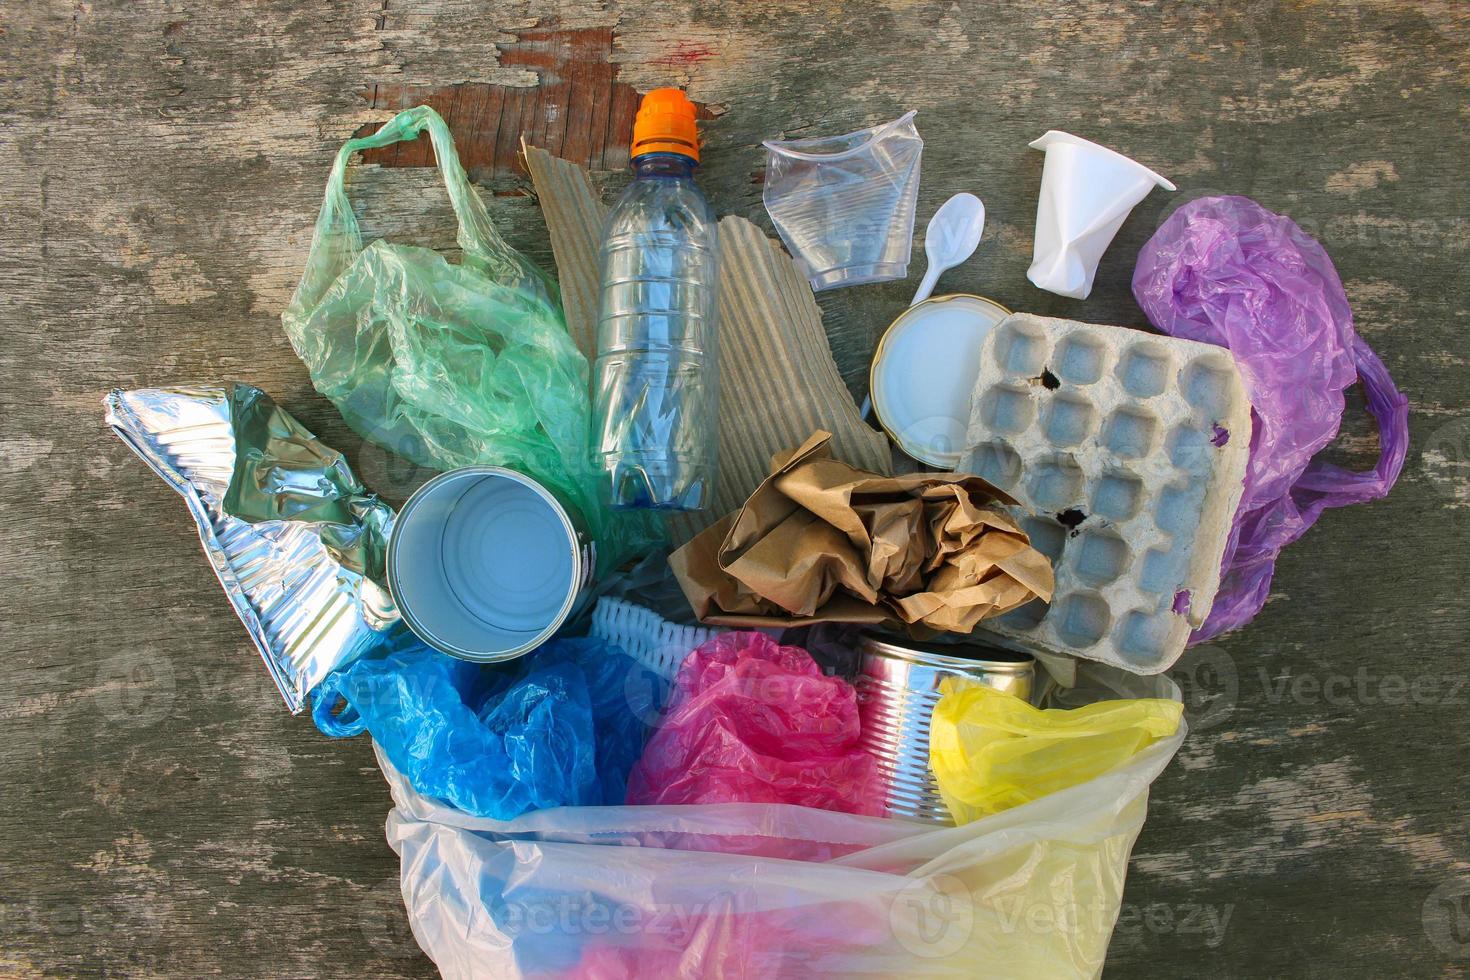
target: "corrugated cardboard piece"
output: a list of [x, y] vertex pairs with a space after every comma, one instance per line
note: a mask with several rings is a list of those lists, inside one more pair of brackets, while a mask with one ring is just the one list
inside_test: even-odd
[[822, 621], [874, 623], [889, 620], [969, 634], [980, 621], [1052, 594], [1053, 574], [1049, 560], [1030, 545], [1024, 531], [993, 505], [1015, 501], [978, 477], [920, 472], [892, 477], [867, 472], [829, 457], [829, 434], [819, 431], [779, 462], [739, 511], [727, 516], [672, 554], [670, 564], [697, 616], [704, 622], [741, 627], [802, 625]]
[[[830, 431], [835, 454], [864, 469], [885, 475], [893, 471], [887, 438], [863, 422], [835, 367], [814, 294], [789, 257], [751, 222], [730, 215], [719, 222], [721, 257], [719, 352], [721, 395], [719, 418], [719, 477], [710, 516], [737, 509], [767, 476], [772, 458], [820, 429]], [[569, 331], [589, 361], [595, 359], [598, 292], [598, 251], [605, 212], [584, 169], [523, 143], [524, 154], [550, 233]], [[713, 518], [702, 515], [696, 529]]]

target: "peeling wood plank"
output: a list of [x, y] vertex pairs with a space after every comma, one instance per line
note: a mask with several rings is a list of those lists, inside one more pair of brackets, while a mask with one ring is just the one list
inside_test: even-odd
[[[522, 137], [562, 158], [592, 170], [610, 171], [626, 168], [639, 92], [617, 78], [618, 66], [613, 62], [614, 32], [610, 26], [569, 29], [541, 27], [519, 30], [516, 41], [501, 48], [500, 66], [524, 69], [537, 80], [530, 87], [478, 82], [463, 82], [441, 87], [386, 82], [373, 85], [363, 96], [373, 110], [398, 111], [422, 104], [430, 105], [444, 117], [454, 135], [461, 161], [467, 169], [496, 175], [519, 174], [516, 141]], [[365, 151], [364, 161], [388, 167], [433, 167], [432, 148], [426, 139]], [[713, 118], [708, 106], [695, 105], [700, 118]], [[355, 135], [366, 135], [376, 127], [365, 126]]]

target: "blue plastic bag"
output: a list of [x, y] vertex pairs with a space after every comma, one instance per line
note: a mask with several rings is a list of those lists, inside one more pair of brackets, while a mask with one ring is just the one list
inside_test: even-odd
[[612, 645], [593, 638], [559, 639], [508, 665], [479, 665], [444, 655], [407, 636], [378, 656], [366, 657], [333, 674], [317, 688], [313, 719], [324, 734], [343, 738], [368, 730], [391, 762], [418, 792], [444, 801], [472, 815], [505, 820], [532, 810], [568, 805], [621, 804], [630, 768], [640, 755], [660, 687], [655, 676]]

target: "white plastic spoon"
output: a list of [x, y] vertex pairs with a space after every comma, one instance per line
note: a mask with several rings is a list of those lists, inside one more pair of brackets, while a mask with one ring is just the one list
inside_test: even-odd
[[[951, 197], [935, 212], [926, 229], [924, 250], [929, 265], [910, 306], [916, 305], [930, 297], [941, 274], [967, 260], [976, 250], [981, 240], [985, 222], [985, 209], [982, 201], [971, 193], [961, 192]], [[871, 417], [871, 397], [867, 397], [861, 408], [861, 415], [865, 420]]]
[[910, 305], [915, 305], [930, 297], [941, 273], [966, 261], [976, 250], [981, 240], [985, 222], [985, 208], [980, 199], [969, 193], [962, 192], [951, 197], [937, 210], [927, 226], [924, 247], [928, 268]]

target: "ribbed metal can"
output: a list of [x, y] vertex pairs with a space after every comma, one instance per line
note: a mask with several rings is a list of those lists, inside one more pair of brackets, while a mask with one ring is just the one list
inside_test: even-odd
[[954, 823], [940, 794], [929, 764], [929, 726], [943, 679], [953, 676], [965, 677], [1029, 701], [1035, 674], [1035, 660], [1026, 654], [989, 646], [924, 644], [904, 639], [867, 635], [859, 643], [860, 665], [856, 685], [859, 698], [863, 748], [879, 762], [888, 814], [944, 824]]

